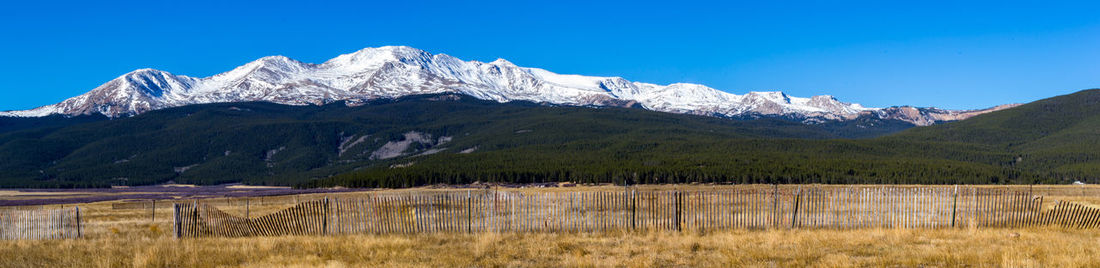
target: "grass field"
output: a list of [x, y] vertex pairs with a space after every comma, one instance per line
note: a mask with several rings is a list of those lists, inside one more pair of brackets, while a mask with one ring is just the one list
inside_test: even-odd
[[[112, 202], [79, 204], [86, 218], [85, 237], [78, 240], [0, 241], [0, 267], [275, 267], [279, 266], [330, 267], [396, 266], [400, 267], [499, 266], [618, 266], [637, 267], [668, 266], [793, 266], [848, 267], [853, 266], [1010, 267], [1100, 267], [1100, 230], [1065, 229], [1061, 228], [986, 229], [742, 230], [712, 232], [504, 233], [328, 236], [176, 239], [171, 236], [171, 210], [163, 207], [157, 211], [155, 223], [147, 209], [112, 209]], [[253, 200], [249, 208], [253, 216], [272, 212], [290, 205], [296, 197], [268, 198], [263, 201]], [[238, 201], [217, 201], [229, 212], [244, 214]], [[1098, 204], [1099, 196], [1064, 196], [1060, 198]], [[317, 198], [320, 194], [300, 198]]]

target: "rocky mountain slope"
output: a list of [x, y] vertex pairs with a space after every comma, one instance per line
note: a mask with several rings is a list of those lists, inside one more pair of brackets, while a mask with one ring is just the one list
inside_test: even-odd
[[412, 47], [388, 46], [365, 49], [336, 57], [320, 64], [305, 63], [281, 56], [264, 57], [227, 72], [204, 78], [197, 78], [151, 69], [141, 69], [125, 74], [102, 85], [85, 94], [58, 103], [29, 110], [0, 112], [0, 116], [35, 117], [58, 114], [74, 116], [79, 115], [101, 114], [111, 117], [131, 116], [153, 110], [196, 104], [259, 101], [293, 105], [317, 105], [346, 100], [351, 105], [369, 100], [422, 94], [457, 93], [500, 102], [520, 100], [557, 105], [639, 107], [656, 111], [725, 117], [779, 116], [810, 123], [832, 120], [851, 120], [863, 116], [902, 120], [917, 125], [929, 125], [936, 122], [958, 120], [1004, 107], [972, 111], [954, 111], [931, 108], [896, 107], [870, 108], [857, 104], [842, 102], [831, 96], [824, 95], [807, 98], [789, 96], [781, 92], [751, 92], [741, 95], [728, 93], [697, 84], [679, 83], [663, 85], [629, 81], [620, 77], [600, 77], [558, 74], [542, 69], [521, 67], [502, 59], [491, 62], [466, 61], [444, 54], [432, 54]]

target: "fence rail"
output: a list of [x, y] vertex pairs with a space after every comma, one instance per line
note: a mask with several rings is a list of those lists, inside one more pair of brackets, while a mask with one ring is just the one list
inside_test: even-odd
[[357, 197], [331, 198], [301, 202], [285, 210], [255, 218], [235, 216], [220, 210], [212, 205], [198, 202], [174, 204], [175, 233], [177, 237], [283, 235], [309, 235], [375, 233], [548, 231], [673, 230], [755, 229], [770, 228], [908, 228], [1015, 227], [1054, 225], [1085, 228], [1100, 227], [1100, 209], [1070, 202], [1057, 202], [1044, 209], [1044, 198], [1026, 190], [983, 187], [905, 187], [894, 186], [809, 187], [737, 187], [712, 190], [656, 190], [644, 191], [632, 188], [612, 191], [542, 192], [476, 190], [388, 193], [372, 193]]
[[56, 239], [81, 237], [83, 229], [79, 207], [58, 209], [14, 209], [0, 210], [0, 239], [10, 240], [19, 239]]

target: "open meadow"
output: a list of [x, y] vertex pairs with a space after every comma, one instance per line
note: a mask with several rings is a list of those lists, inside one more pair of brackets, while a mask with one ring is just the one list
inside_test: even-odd
[[[484, 267], [513, 266], [612, 266], [639, 267], [668, 266], [849, 267], [853, 266], [1002, 267], [1100, 267], [1100, 232], [1097, 228], [1037, 227], [1005, 228], [799, 228], [655, 230], [643, 231], [616, 230], [591, 232], [558, 231], [542, 232], [435, 232], [412, 234], [342, 234], [299, 236], [174, 238], [173, 208], [167, 200], [159, 201], [155, 212], [141, 200], [117, 200], [78, 204], [83, 215], [83, 237], [78, 239], [0, 241], [0, 267], [359, 267], [382, 266], [413, 267], [477, 266]], [[214, 198], [201, 200], [228, 213], [253, 218], [288, 208], [299, 202], [329, 197], [348, 198], [362, 193], [346, 192], [282, 196]], [[1093, 186], [1043, 186], [1031, 189], [1049, 199], [1068, 200], [1096, 207], [1100, 202]], [[594, 191], [616, 189], [612, 186], [563, 188], [509, 189], [524, 192]], [[414, 189], [369, 191], [373, 193], [428, 192], [446, 189]], [[715, 186], [646, 186], [658, 189], [704, 189]], [[75, 204], [53, 204], [46, 207], [70, 207]]]

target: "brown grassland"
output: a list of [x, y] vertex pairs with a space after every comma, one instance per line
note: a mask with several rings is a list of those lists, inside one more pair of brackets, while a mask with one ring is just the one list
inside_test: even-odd
[[[148, 209], [112, 209], [112, 202], [79, 204], [85, 216], [85, 238], [72, 240], [0, 241], [0, 267], [390, 267], [678, 267], [682, 266], [759, 267], [915, 267], [1100, 267], [1100, 230], [1052, 227], [1013, 229], [872, 229], [850, 230], [817, 229], [777, 230], [736, 230], [708, 232], [505, 233], [386, 235], [357, 235], [174, 239], [171, 234], [171, 208], [162, 207], [156, 211], [156, 221], [152, 223]], [[268, 197], [268, 201], [251, 203], [250, 212], [254, 217], [287, 207], [290, 203]], [[1067, 196], [1063, 198], [1098, 205], [1100, 197]], [[239, 202], [223, 202], [226, 211], [244, 214]]]

